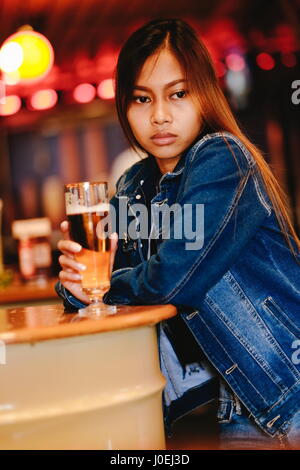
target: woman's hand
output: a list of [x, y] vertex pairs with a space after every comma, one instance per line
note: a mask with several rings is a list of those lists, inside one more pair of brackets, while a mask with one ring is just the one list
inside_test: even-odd
[[[77, 298], [84, 303], [90, 303], [89, 297], [83, 292], [81, 285], [81, 273], [86, 267], [76, 261], [75, 256], [81, 251], [82, 247], [77, 243], [70, 240], [69, 231], [69, 226], [67, 221], [63, 221], [61, 224], [61, 230], [64, 238], [58, 242], [58, 248], [62, 253], [58, 260], [62, 269], [59, 273], [59, 277], [61, 284]], [[110, 271], [111, 273], [113, 267], [115, 254], [117, 249], [118, 239], [117, 232], [110, 235], [111, 256], [110, 260], [111, 262]]]

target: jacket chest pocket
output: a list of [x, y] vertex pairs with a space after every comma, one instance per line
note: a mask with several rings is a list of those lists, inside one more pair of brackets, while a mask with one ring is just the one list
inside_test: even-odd
[[[298, 321], [298, 326], [294, 320], [290, 315], [285, 312], [271, 296], [268, 296], [263, 302], [263, 306], [265, 311], [270, 315], [274, 322], [280, 323], [282, 328], [283, 325], [286, 330], [290, 332], [294, 337], [300, 337], [300, 326]], [[298, 313], [297, 311], [297, 315], [299, 315]]]

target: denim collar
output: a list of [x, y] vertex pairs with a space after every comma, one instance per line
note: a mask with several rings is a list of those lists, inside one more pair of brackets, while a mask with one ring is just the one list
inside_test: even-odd
[[147, 160], [147, 163], [145, 162], [148, 168], [149, 174], [145, 177], [149, 178], [154, 176], [153, 175], [157, 177], [161, 180], [167, 177], [167, 178], [171, 178], [176, 176], [182, 173], [184, 169], [185, 165], [185, 162], [187, 151], [183, 153], [183, 154], [172, 171], [163, 174], [161, 173], [155, 158], [153, 155], [149, 155], [146, 160]]

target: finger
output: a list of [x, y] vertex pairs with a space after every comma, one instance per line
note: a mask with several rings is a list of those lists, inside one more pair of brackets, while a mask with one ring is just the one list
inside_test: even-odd
[[66, 253], [70, 253], [68, 254], [74, 255], [80, 252], [82, 248], [80, 244], [77, 243], [70, 240], [64, 240], [66, 239], [62, 240], [59, 240], [57, 244], [58, 249], [63, 252]]
[[69, 240], [70, 238], [69, 229], [69, 225], [68, 221], [64, 220], [60, 225], [61, 230], [64, 238], [65, 240]]
[[67, 268], [79, 273], [87, 268], [86, 267], [86, 266], [80, 263], [79, 263], [73, 258], [64, 254], [59, 256], [58, 260], [62, 268]]
[[59, 278], [63, 285], [66, 282], [76, 282], [80, 283], [82, 278], [82, 277], [79, 273], [75, 273], [70, 271], [63, 270], [59, 272]]

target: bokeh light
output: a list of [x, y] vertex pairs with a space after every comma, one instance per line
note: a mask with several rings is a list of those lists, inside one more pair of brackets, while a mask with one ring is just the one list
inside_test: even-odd
[[45, 90], [40, 90], [34, 93], [30, 99], [30, 105], [33, 109], [38, 110], [42, 110], [49, 109], [53, 107], [54, 107], [57, 102], [58, 98], [56, 91], [52, 89], [43, 89]]
[[238, 72], [244, 69], [245, 67], [245, 61], [243, 57], [240, 54], [232, 53], [228, 55], [227, 55], [225, 59], [226, 64], [228, 68], [229, 69], [235, 72]]
[[112, 99], [115, 97], [114, 80], [112, 79], [105, 79], [98, 85], [97, 92], [98, 96], [102, 99], [109, 100], [107, 99]]
[[273, 69], [275, 65], [275, 62], [273, 58], [270, 54], [266, 53], [261, 53], [257, 55], [256, 60], [258, 66], [262, 69], [267, 71]]
[[281, 59], [282, 63], [284, 66], [292, 68], [292, 67], [296, 66], [297, 62], [296, 56], [295, 54], [291, 52], [292, 53], [284, 53], [281, 55]]
[[3, 79], [6, 85], [8, 85], [12, 86], [18, 84], [20, 80], [20, 75], [18, 71], [18, 70], [11, 72], [3, 73]]
[[3, 116], [7, 116], [12, 115], [18, 112], [21, 107], [21, 100], [19, 96], [15, 95], [9, 95], [5, 97], [5, 102], [2, 101], [0, 104], [0, 115]]
[[80, 103], [86, 103], [91, 102], [94, 98], [96, 94], [96, 90], [94, 86], [88, 83], [84, 83], [79, 85], [74, 89], [73, 95], [75, 100]]
[[2, 71], [7, 73], [14, 72], [20, 67], [22, 63], [24, 58], [22, 46], [15, 41], [11, 41], [4, 44], [0, 50], [0, 67]]

